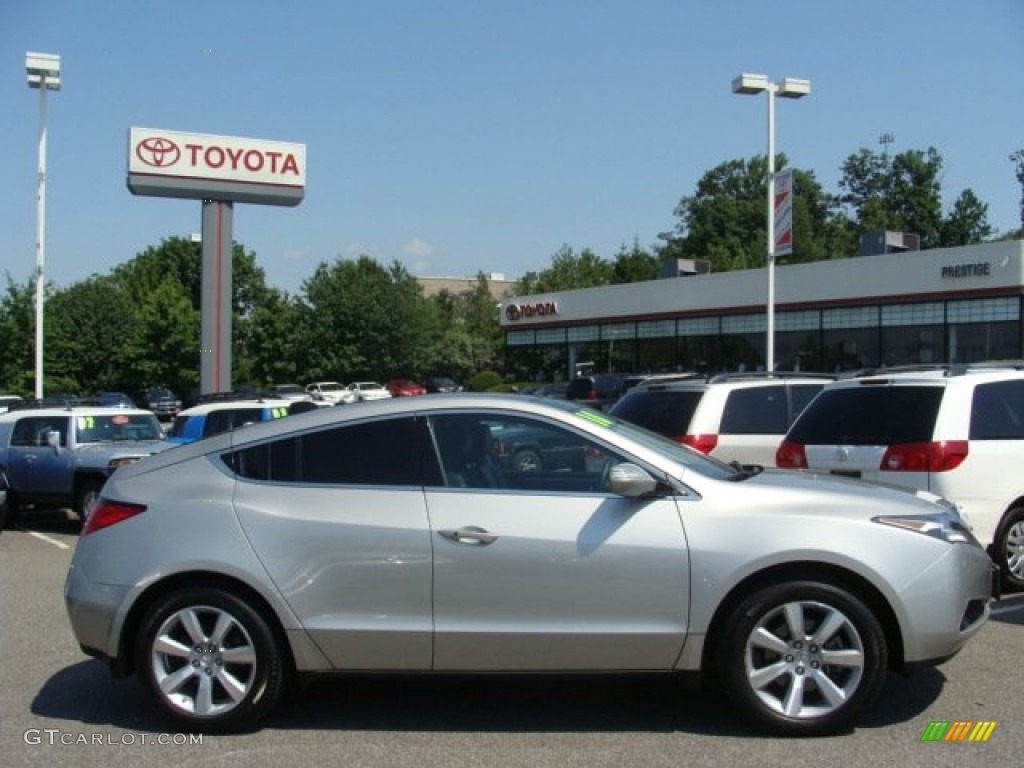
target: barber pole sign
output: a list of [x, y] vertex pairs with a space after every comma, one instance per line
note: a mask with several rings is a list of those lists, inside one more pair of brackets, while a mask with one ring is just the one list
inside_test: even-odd
[[785, 170], [775, 174], [774, 191], [774, 255], [786, 255], [792, 253], [793, 241], [793, 176], [791, 170]]

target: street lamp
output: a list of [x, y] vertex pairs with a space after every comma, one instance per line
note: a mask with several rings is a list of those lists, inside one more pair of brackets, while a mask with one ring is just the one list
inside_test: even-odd
[[45, 275], [45, 216], [46, 162], [46, 120], [47, 90], [60, 90], [60, 57], [53, 54], [26, 52], [26, 70], [29, 87], [40, 90], [38, 158], [38, 184], [36, 250], [36, 323], [35, 396], [40, 400], [43, 396], [43, 330]]
[[777, 82], [771, 82], [767, 75], [743, 73], [732, 81], [732, 93], [747, 95], [755, 95], [766, 91], [768, 95], [768, 113], [767, 120], [768, 142], [767, 241], [768, 298], [767, 305], [766, 366], [768, 371], [774, 370], [774, 339], [775, 265], [774, 201], [775, 193], [775, 158], [774, 101], [776, 96], [796, 99], [810, 94], [810, 81], [805, 79], [787, 78]]

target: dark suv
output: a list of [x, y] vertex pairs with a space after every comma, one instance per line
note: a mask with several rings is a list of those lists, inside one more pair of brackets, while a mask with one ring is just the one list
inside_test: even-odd
[[567, 399], [584, 403], [600, 409], [607, 409], [619, 399], [625, 391], [625, 377], [619, 374], [611, 373], [578, 376], [570, 381], [567, 390]]
[[170, 420], [176, 417], [182, 406], [180, 399], [169, 389], [162, 387], [152, 387], [142, 391], [138, 400], [142, 407], [152, 411], [160, 420]]

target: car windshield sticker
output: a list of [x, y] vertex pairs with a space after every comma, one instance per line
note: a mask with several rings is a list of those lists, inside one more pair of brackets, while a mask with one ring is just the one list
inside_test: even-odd
[[81, 416], [77, 418], [77, 426], [79, 430], [92, 429], [95, 425], [95, 421], [94, 417], [90, 416]]
[[610, 427], [613, 425], [613, 421], [598, 413], [587, 410], [576, 411], [576, 415], [587, 420], [604, 427]]
[[273, 419], [282, 418], [288, 415], [289, 412], [287, 408], [281, 407], [276, 407], [271, 409], [271, 418]]

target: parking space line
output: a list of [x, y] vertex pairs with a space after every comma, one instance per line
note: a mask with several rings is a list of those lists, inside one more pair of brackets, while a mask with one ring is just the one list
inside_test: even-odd
[[53, 545], [58, 548], [66, 550], [70, 548], [69, 545], [58, 540], [35, 531], [31, 531], [23, 529], [27, 533], [32, 536]]

